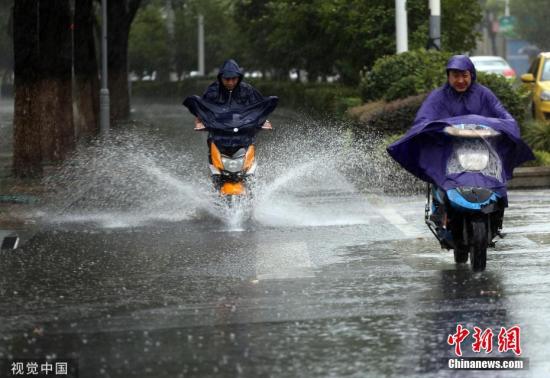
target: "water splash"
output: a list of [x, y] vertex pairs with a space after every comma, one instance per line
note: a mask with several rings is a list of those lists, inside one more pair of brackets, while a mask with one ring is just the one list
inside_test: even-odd
[[[42, 211], [44, 221], [59, 223], [93, 223], [105, 228], [139, 226], [159, 221], [172, 222], [190, 222], [205, 221], [221, 225], [224, 231], [245, 231], [250, 221], [263, 226], [322, 226], [356, 224], [369, 222], [365, 216], [364, 201], [358, 206], [357, 184], [379, 191], [389, 161], [375, 148], [380, 138], [373, 136], [368, 140], [357, 141], [352, 137], [346, 124], [329, 122], [322, 124], [309, 120], [299, 123], [287, 124], [271, 136], [269, 141], [259, 139], [257, 157], [259, 165], [257, 174], [251, 181], [252, 197], [230, 205], [214, 191], [207, 169], [206, 155], [180, 151], [150, 131], [131, 130], [114, 132], [109, 141], [96, 141], [86, 146], [80, 146], [73, 158], [46, 180], [52, 194]], [[340, 197], [343, 202], [331, 206]]]

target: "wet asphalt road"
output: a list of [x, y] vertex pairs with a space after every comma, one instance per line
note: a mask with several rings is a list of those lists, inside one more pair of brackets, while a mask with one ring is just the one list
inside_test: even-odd
[[[13, 361], [52, 358], [78, 364], [79, 377], [170, 377], [207, 376], [234, 377], [446, 376], [549, 377], [550, 285], [550, 191], [517, 191], [510, 193], [510, 205], [505, 220], [506, 237], [489, 252], [487, 272], [473, 274], [467, 265], [455, 266], [451, 252], [441, 250], [423, 223], [423, 198], [417, 195], [391, 196], [364, 187], [343, 175], [312, 177], [300, 173], [300, 164], [287, 167], [288, 178], [261, 187], [271, 195], [256, 201], [252, 210], [235, 224], [192, 195], [202, 191], [201, 180], [149, 170], [158, 179], [184, 193], [177, 200], [169, 196], [156, 208], [106, 210], [87, 207], [85, 211], [67, 210], [69, 214], [57, 219], [46, 213], [34, 226], [35, 234], [19, 251], [0, 253], [0, 356], [5, 367]], [[491, 328], [496, 334], [501, 327], [521, 326], [522, 357], [529, 358], [529, 371], [452, 371], [446, 368], [447, 359], [455, 355], [446, 340], [459, 323], [473, 332], [473, 327]], [[137, 107], [136, 118], [149, 120], [152, 133], [202, 160], [204, 153], [203, 137], [188, 131], [193, 120], [173, 106]], [[281, 112], [272, 118], [275, 128], [304, 127]], [[278, 143], [277, 130], [259, 141], [259, 151]], [[464, 356], [474, 356], [469, 338], [462, 345]], [[185, 203], [186, 215], [178, 218], [178, 204]], [[492, 357], [513, 356], [494, 350]]]

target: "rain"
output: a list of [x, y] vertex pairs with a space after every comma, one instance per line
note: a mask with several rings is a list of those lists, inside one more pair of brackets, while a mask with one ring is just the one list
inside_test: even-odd
[[[52, 376], [105, 377], [352, 377], [406, 376], [421, 377], [541, 377], [550, 375], [548, 335], [550, 240], [550, 196], [544, 146], [531, 137], [538, 119], [524, 107], [505, 103], [518, 121], [527, 147], [535, 151], [536, 163], [516, 168], [508, 187], [502, 234], [487, 248], [487, 268], [477, 272], [469, 263], [456, 263], [452, 250], [444, 249], [427, 227], [426, 183], [409, 172], [387, 152], [387, 146], [403, 138], [427, 92], [403, 84], [401, 90], [377, 87], [383, 59], [398, 59], [393, 3], [379, 23], [380, 31], [366, 15], [359, 33], [380, 33], [391, 46], [379, 63], [351, 55], [339, 61], [323, 48], [312, 30], [311, 41], [303, 41], [302, 59], [278, 55], [290, 47], [281, 43], [267, 46], [274, 37], [288, 42], [304, 31], [286, 12], [314, 17], [312, 28], [327, 38], [341, 22], [355, 22], [341, 4], [320, 1], [318, 9], [286, 1], [257, 8], [273, 18], [266, 22], [274, 28], [263, 53], [277, 64], [262, 61], [258, 41], [247, 39], [253, 54], [236, 53], [232, 41], [220, 47], [216, 26], [240, 38], [258, 30], [227, 19], [230, 11], [253, 12], [253, 4], [233, 1], [126, 1], [131, 25], [128, 56], [128, 114], [121, 116], [116, 89], [111, 90], [111, 113], [101, 120], [99, 91], [92, 125], [76, 95], [79, 90], [73, 75], [73, 145], [65, 144], [60, 126], [49, 131], [60, 138], [48, 150], [46, 137], [38, 133], [42, 148], [40, 164], [22, 154], [21, 125], [32, 129], [22, 115], [17, 69], [1, 82], [8, 92], [0, 96], [0, 239], [4, 239], [0, 253], [0, 376], [14, 376], [37, 365], [43, 376], [46, 365], [69, 370]], [[263, 96], [279, 96], [277, 108], [268, 117], [273, 129], [258, 131], [254, 145], [256, 172], [245, 180], [246, 195], [225, 196], [213, 178], [208, 154], [213, 131], [195, 131], [197, 117], [181, 104], [185, 96], [201, 95], [211, 82], [223, 83], [219, 65], [232, 56], [244, 63], [242, 80], [260, 89]], [[412, 54], [435, 54], [444, 63], [459, 47], [438, 51], [415, 50], [417, 34], [428, 31], [429, 5], [409, 1], [409, 46]], [[161, 59], [166, 49], [148, 50], [138, 43], [154, 30], [155, 21], [169, 27], [155, 38], [180, 38], [190, 53], [174, 46], [170, 65]], [[451, 20], [483, 26], [489, 12], [506, 17], [505, 8], [482, 2], [464, 10], [466, 21]], [[505, 181], [496, 141], [476, 144], [477, 154], [490, 144], [490, 166], [478, 173]], [[474, 369], [450, 367], [478, 360], [526, 364], [520, 369]], [[520, 71], [513, 87], [481, 73], [484, 85], [518, 95]], [[459, 158], [468, 153], [458, 149], [449, 159], [449, 175], [464, 171]], [[201, 21], [206, 29], [206, 63], [201, 61], [198, 43]], [[341, 42], [359, 48], [354, 39], [342, 32], [341, 40], [329, 40], [340, 54]], [[483, 47], [461, 46], [472, 55], [490, 55], [479, 49], [492, 47], [488, 36]], [[43, 129], [61, 123], [44, 113], [38, 120]], [[56, 7], [75, 17], [77, 8], [59, 0]], [[97, 28], [101, 25], [101, 4], [91, 2]], [[317, 67], [316, 56], [324, 66], [330, 58], [336, 63], [328, 70]], [[427, 84], [433, 90], [447, 80], [443, 77]], [[507, 11], [521, 16], [515, 0]], [[440, 43], [451, 44], [444, 26]], [[156, 55], [155, 70], [150, 69], [148, 55]], [[491, 342], [476, 342], [484, 330]], [[17, 27], [19, 7], [15, 6], [13, 16]], [[385, 97], [368, 98], [385, 89]], [[469, 331], [459, 343], [460, 329]], [[41, 7], [42, 17], [54, 17]], [[101, 77], [100, 53], [96, 73]], [[521, 36], [526, 43], [541, 41]], [[347, 0], [349, 6], [365, 6]], [[78, 67], [75, 54], [72, 71]]]

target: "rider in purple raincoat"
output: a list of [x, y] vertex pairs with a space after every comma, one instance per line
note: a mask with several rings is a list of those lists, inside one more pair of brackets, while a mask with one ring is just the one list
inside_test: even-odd
[[[407, 170], [419, 178], [447, 190], [462, 186], [481, 186], [492, 189], [506, 198], [506, 188], [505, 181], [512, 178], [513, 169], [524, 162], [534, 158], [530, 149], [521, 139], [518, 124], [489, 89], [476, 82], [476, 72], [473, 64], [467, 56], [455, 55], [448, 60], [447, 69], [448, 83], [430, 93], [418, 112], [412, 127], [405, 136], [388, 147], [389, 154]], [[506, 136], [500, 139], [498, 151], [502, 160], [503, 182], [477, 173], [465, 172], [458, 175], [446, 173], [446, 162], [452, 150], [452, 146], [447, 143], [443, 130], [448, 124], [475, 123], [487, 125]]]
[[514, 124], [509, 126], [517, 129], [517, 125], [513, 118], [506, 110], [491, 90], [476, 82], [476, 71], [474, 66], [470, 59], [464, 55], [455, 55], [449, 59], [446, 69], [448, 78], [447, 84], [431, 92], [418, 112], [413, 125], [413, 129], [429, 122], [451, 117], [474, 114], [493, 118], [497, 118], [510, 121]]

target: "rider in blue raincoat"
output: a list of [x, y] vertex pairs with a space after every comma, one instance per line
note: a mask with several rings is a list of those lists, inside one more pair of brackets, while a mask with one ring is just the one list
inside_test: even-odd
[[208, 86], [202, 98], [217, 104], [230, 104], [234, 102], [241, 105], [250, 105], [262, 101], [264, 98], [261, 93], [249, 84], [243, 81], [243, 72], [235, 60], [229, 59], [224, 62], [220, 68], [217, 77], [217, 81]]
[[[207, 124], [209, 133], [208, 143], [213, 141], [220, 147], [230, 147], [247, 146], [253, 143], [258, 129], [272, 129], [271, 123], [266, 119], [267, 115], [273, 111], [277, 104], [278, 99], [274, 97], [265, 97], [257, 90], [249, 84], [243, 81], [243, 72], [235, 60], [229, 59], [223, 63], [219, 70], [216, 81], [209, 85], [202, 97], [192, 96], [185, 98], [184, 105], [196, 116], [195, 123], [195, 130], [201, 130], [206, 129], [205, 123]], [[260, 120], [260, 126], [255, 125]], [[234, 129], [233, 124], [239, 126]]]

